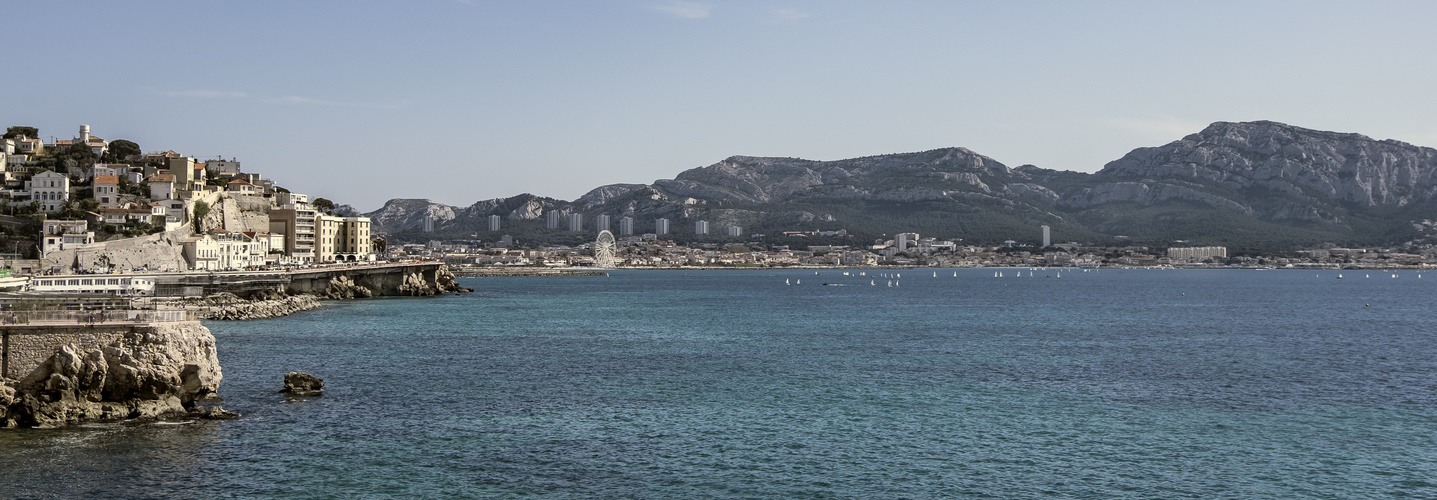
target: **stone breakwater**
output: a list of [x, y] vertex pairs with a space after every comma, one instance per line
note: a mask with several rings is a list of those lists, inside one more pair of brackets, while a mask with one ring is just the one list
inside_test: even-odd
[[91, 421], [113, 421], [133, 419], [220, 418], [235, 416], [218, 408], [202, 409], [196, 404], [215, 396], [222, 378], [212, 333], [196, 321], [133, 326], [7, 328], [4, 332], [4, 377], [0, 377], [0, 427], [56, 427]]
[[387, 288], [366, 279], [357, 280], [343, 273], [329, 277], [322, 287], [309, 292], [292, 295], [276, 290], [251, 293], [246, 298], [227, 292], [220, 292], [201, 298], [172, 299], [174, 302], [199, 311], [199, 319], [216, 320], [247, 320], [273, 318], [322, 307], [321, 300], [347, 300], [380, 296], [431, 296], [449, 293], [465, 293], [473, 291], [458, 284], [454, 275], [446, 267], [440, 267], [434, 274], [432, 280], [417, 272], [403, 274], [398, 283]]
[[244, 299], [229, 293], [219, 293], [203, 299], [189, 299], [185, 301], [186, 307], [198, 308], [200, 319], [215, 320], [246, 320], [282, 317], [293, 313], [316, 309], [322, 305], [317, 297], [308, 294], [289, 296], [277, 292], [269, 294], [260, 294], [251, 299]]

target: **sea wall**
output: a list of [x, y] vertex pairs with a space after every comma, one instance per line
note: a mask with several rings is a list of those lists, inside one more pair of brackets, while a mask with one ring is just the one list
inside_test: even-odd
[[30, 325], [6, 326], [0, 332], [0, 427], [54, 427], [87, 421], [188, 415], [194, 404], [217, 393], [222, 376], [213, 335], [197, 321], [149, 324], [78, 326]]

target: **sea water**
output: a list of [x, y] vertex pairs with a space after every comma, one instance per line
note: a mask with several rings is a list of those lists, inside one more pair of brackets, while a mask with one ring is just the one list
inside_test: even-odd
[[[1336, 272], [1294, 271], [1027, 270], [996, 279], [992, 269], [893, 272], [753, 271], [614, 271], [609, 276], [463, 279], [476, 293], [435, 298], [395, 298], [327, 303], [322, 309], [273, 320], [206, 323], [218, 340], [226, 408], [244, 414], [239, 420], [0, 432], [0, 497], [292, 497], [827, 498], [996, 498], [1437, 497], [1437, 273], [1421, 279], [1409, 271], [1338, 280]], [[284, 371], [310, 371], [326, 380], [323, 396], [294, 399], [278, 393]]]

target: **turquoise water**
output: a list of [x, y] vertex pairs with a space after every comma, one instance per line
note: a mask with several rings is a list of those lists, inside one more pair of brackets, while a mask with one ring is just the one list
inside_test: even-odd
[[[1437, 275], [1375, 273], [1282, 271], [1037, 271], [1018, 279], [1010, 268], [998, 279], [991, 270], [905, 270], [894, 288], [882, 277], [806, 271], [615, 272], [610, 277], [465, 279], [478, 293], [440, 298], [351, 301], [276, 320], [207, 324], [219, 340], [225, 407], [245, 414], [240, 420], [179, 425], [100, 426], [83, 429], [0, 432], [0, 497], [256, 497], [865, 498], [1264, 498], [1437, 497], [1437, 325], [1432, 310]], [[292, 403], [276, 391], [288, 370], [310, 371], [326, 379], [325, 396]]]

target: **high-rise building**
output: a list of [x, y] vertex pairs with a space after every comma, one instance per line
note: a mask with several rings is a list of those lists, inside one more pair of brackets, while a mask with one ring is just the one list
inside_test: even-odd
[[490, 215], [488, 218], [488, 229], [491, 231], [499, 231], [501, 227], [501, 223], [502, 219], [499, 215]]
[[669, 220], [666, 218], [660, 218], [655, 220], [655, 235], [665, 235], [669, 233]]
[[742, 237], [742, 228], [739, 226], [729, 226], [727, 229], [727, 235], [731, 237]]
[[695, 223], [695, 235], [707, 235], [709, 232], [709, 225], [707, 221], [700, 220]]
[[569, 216], [569, 231], [574, 232], [579, 232], [583, 231], [583, 215], [580, 213], [571, 213]]
[[1046, 225], [1041, 225], [1042, 233], [1042, 247], [1048, 247], [1051, 243], [1050, 226]]
[[633, 228], [634, 220], [632, 217], [622, 217], [619, 222], [619, 233], [623, 236], [631, 236], [635, 233]]
[[560, 227], [561, 220], [562, 214], [557, 210], [552, 210], [547, 213], [547, 229], [556, 229]]
[[901, 252], [908, 250], [910, 248], [915, 246], [919, 238], [919, 233], [900, 233], [895, 236], [895, 243], [898, 251]]
[[434, 231], [434, 217], [431, 215], [426, 215], [423, 221], [423, 232], [429, 233]]
[[596, 216], [593, 229], [597, 232], [600, 232], [610, 230], [610, 216], [602, 214]]

